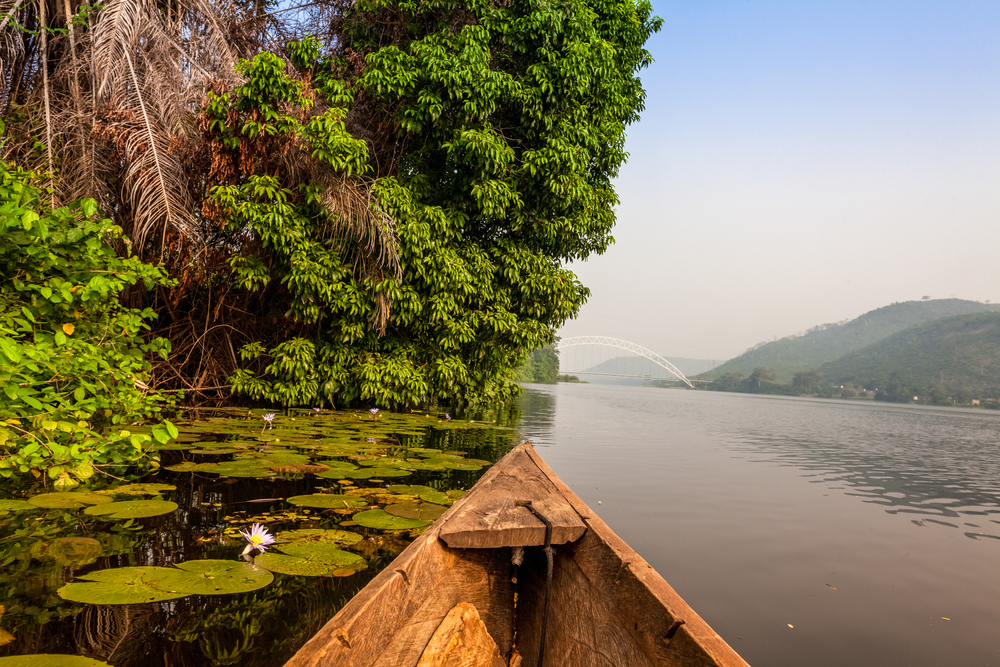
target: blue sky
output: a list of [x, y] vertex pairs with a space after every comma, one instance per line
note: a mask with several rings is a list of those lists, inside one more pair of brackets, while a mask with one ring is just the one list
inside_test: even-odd
[[610, 335], [639, 343], [667, 356], [726, 359], [760, 341], [795, 333], [817, 324], [851, 318], [889, 303], [929, 297], [1000, 301], [1000, 1], [827, 1], [690, 0], [653, 2], [665, 26], [647, 45], [657, 62], [641, 75], [649, 97], [641, 121], [629, 128], [627, 147], [631, 156], [616, 184], [621, 198], [615, 244], [607, 253], [571, 267], [594, 293], [578, 318], [560, 329], [560, 335]]

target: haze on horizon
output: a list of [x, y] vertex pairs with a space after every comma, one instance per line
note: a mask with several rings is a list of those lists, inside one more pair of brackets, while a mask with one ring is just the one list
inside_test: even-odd
[[631, 156], [616, 182], [621, 201], [613, 246], [603, 255], [571, 266], [593, 293], [578, 318], [560, 329], [559, 336], [608, 335], [642, 344], [665, 356], [728, 359], [761, 341], [789, 335], [822, 323], [844, 320], [897, 301], [952, 297], [997, 302], [997, 253], [1000, 243], [1000, 2], [970, 0], [897, 2], [710, 0], [696, 2], [653, 0], [655, 13], [664, 19], [664, 28], [647, 44], [656, 62], [641, 74], [648, 95], [641, 121], [629, 128], [627, 149]]

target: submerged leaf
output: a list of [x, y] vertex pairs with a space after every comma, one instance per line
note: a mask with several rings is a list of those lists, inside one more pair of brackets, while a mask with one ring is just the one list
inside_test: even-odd
[[110, 504], [113, 500], [108, 496], [95, 493], [82, 492], [57, 492], [41, 494], [29, 498], [27, 502], [37, 507], [60, 509], [69, 509], [80, 508], [92, 505]]
[[104, 549], [98, 540], [86, 537], [61, 537], [53, 540], [51, 544], [46, 548], [42, 556], [45, 560], [51, 560], [64, 567], [79, 567], [93, 563]]
[[12, 512], [31, 511], [39, 509], [39, 507], [23, 500], [0, 500], [0, 512]]

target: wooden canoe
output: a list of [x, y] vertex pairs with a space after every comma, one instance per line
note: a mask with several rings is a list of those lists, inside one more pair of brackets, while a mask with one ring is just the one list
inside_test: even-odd
[[[501, 667], [507, 665], [538, 666], [548, 563], [543, 549], [547, 529], [532, 509], [549, 520], [554, 551], [551, 597], [544, 640], [545, 667], [748, 666], [633, 549], [623, 542], [591, 509], [558, 478], [529, 443], [519, 445], [485, 473], [479, 482], [365, 587], [292, 657], [285, 667]], [[515, 569], [511, 562], [516, 547], [523, 547], [523, 563]]]

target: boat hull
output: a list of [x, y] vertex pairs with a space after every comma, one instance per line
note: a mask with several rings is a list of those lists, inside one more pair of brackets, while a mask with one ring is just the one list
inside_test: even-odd
[[[555, 516], [555, 552], [550, 603], [544, 642], [544, 663], [551, 666], [608, 667], [615, 666], [746, 667], [746, 663], [707, 625], [652, 567], [624, 542], [555, 475], [530, 444], [524, 443], [505, 456], [464, 496], [352, 599], [287, 663], [287, 667], [349, 666], [356, 667], [416, 667], [440, 625], [457, 604], [471, 602], [505, 661], [520, 654], [524, 665], [536, 665], [541, 645], [547, 566], [543, 547], [544, 525], [519, 503], [536, 501], [545, 515]], [[514, 573], [510, 560], [516, 545], [524, 544], [524, 563]], [[455, 544], [487, 543], [483, 547], [455, 548], [446, 541]]]

